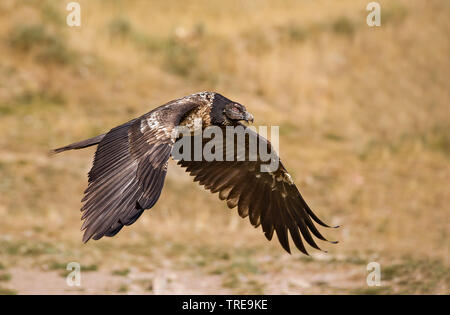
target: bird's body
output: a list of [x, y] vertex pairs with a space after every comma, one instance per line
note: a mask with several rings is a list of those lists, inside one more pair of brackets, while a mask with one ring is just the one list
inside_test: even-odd
[[[219, 193], [219, 198], [226, 201], [229, 208], [238, 207], [238, 212], [241, 217], [249, 216], [250, 222], [256, 227], [261, 225], [266, 237], [270, 240], [275, 230], [282, 247], [289, 252], [288, 231], [298, 249], [307, 254], [300, 233], [312, 247], [319, 248], [313, 239], [311, 233], [320, 239], [326, 240], [315, 227], [313, 220], [321, 225], [326, 226], [310, 209], [300, 194], [291, 177], [280, 162], [274, 170], [267, 172], [261, 171], [262, 161], [258, 153], [255, 160], [249, 159], [249, 137], [253, 136], [258, 139], [258, 146], [262, 146], [278, 158], [269, 142], [239, 122], [253, 120], [253, 116], [246, 111], [245, 107], [213, 92], [201, 92], [172, 101], [122, 125], [111, 129], [108, 133], [54, 150], [56, 153], [73, 149], [78, 149], [98, 144], [92, 168], [89, 173], [89, 185], [85, 192], [82, 218], [85, 242], [91, 238], [98, 239], [104, 236], [114, 236], [126, 225], [134, 223], [146, 209], [151, 208], [159, 198], [163, 186], [168, 164], [168, 159], [172, 156], [197, 181], [208, 190]], [[228, 126], [242, 127], [248, 135], [243, 145], [235, 144], [231, 154], [234, 159], [207, 160], [203, 156], [199, 159], [184, 159], [173, 154], [174, 146], [187, 138], [181, 137], [177, 131], [181, 127], [187, 128], [192, 136], [199, 126], [203, 129], [213, 126], [224, 129]], [[230, 149], [224, 145], [222, 154], [226, 155]], [[245, 160], [239, 160], [238, 156], [246, 156]]]

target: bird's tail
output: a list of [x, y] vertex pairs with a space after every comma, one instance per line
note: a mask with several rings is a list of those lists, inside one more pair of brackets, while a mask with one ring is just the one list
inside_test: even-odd
[[56, 154], [65, 151], [69, 150], [86, 148], [87, 147], [98, 144], [104, 137], [107, 134], [101, 134], [101, 135], [81, 141], [70, 144], [66, 146], [55, 149], [54, 148], [51, 152], [52, 154]]

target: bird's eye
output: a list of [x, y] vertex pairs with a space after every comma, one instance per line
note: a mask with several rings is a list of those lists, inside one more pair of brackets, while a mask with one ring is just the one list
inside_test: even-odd
[[233, 106], [232, 111], [237, 112], [239, 112], [239, 108], [238, 107], [234, 107]]

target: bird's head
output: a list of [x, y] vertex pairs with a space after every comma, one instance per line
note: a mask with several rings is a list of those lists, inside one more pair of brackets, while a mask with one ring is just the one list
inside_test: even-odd
[[253, 115], [248, 112], [244, 106], [238, 103], [237, 103], [232, 102], [225, 105], [224, 113], [229, 120], [237, 122], [240, 121], [252, 122], [252, 124], [254, 120]]
[[241, 121], [252, 122], [253, 124], [254, 119], [253, 115], [246, 110], [245, 106], [236, 102], [234, 102], [227, 98], [215, 92], [212, 107], [211, 114], [212, 118], [212, 122], [216, 124], [231, 125], [235, 125]]

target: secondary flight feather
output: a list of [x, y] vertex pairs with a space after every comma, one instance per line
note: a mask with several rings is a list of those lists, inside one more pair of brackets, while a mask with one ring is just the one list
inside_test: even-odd
[[[126, 225], [130, 225], [136, 221], [146, 209], [150, 209], [157, 201], [162, 191], [167, 170], [169, 158], [173, 158], [201, 185], [213, 193], [219, 193], [219, 199], [226, 201], [228, 207], [232, 209], [237, 207], [238, 213], [243, 218], [248, 216], [252, 225], [256, 227], [261, 226], [267, 239], [271, 240], [275, 231], [281, 246], [290, 253], [289, 233], [295, 245], [302, 252], [308, 255], [304, 241], [314, 248], [320, 249], [313, 237], [326, 241], [314, 223], [327, 227], [313, 212], [303, 198], [283, 164], [279, 162], [276, 168], [270, 171], [263, 171], [263, 161], [258, 148], [256, 155], [249, 159], [252, 137], [256, 138], [258, 145], [277, 158], [279, 158], [269, 141], [241, 123], [241, 121], [253, 122], [253, 117], [242, 105], [214, 92], [202, 92], [171, 101], [139, 117], [112, 129], [107, 133], [53, 150], [54, 153], [97, 145], [93, 165], [88, 175], [89, 183], [82, 200], [83, 240], [85, 242], [92, 238], [97, 240], [105, 236], [114, 236]], [[194, 141], [194, 136], [199, 120], [201, 130], [213, 126], [224, 130], [220, 148], [216, 147], [226, 159], [184, 159], [180, 156], [173, 154], [174, 147], [182, 141]], [[233, 141], [232, 151], [225, 143], [225, 128], [230, 127], [242, 127], [245, 132], [245, 142]], [[188, 129], [190, 133], [187, 137], [179, 134], [177, 130], [180, 126]], [[202, 138], [202, 145], [206, 146], [206, 140]]]

